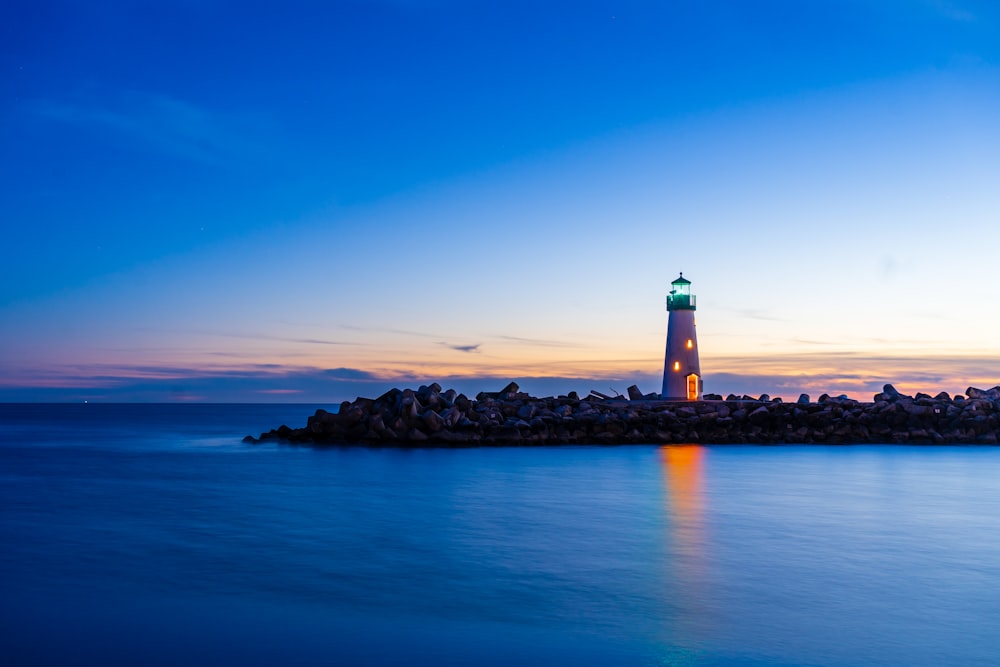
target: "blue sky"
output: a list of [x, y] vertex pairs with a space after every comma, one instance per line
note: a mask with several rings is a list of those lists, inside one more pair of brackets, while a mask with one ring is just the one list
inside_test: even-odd
[[1000, 323], [994, 256], [1000, 241], [1000, 10], [990, 2], [921, 0], [781, 2], [494, 3], [404, 0], [350, 3], [135, 2], [6, 2], [0, 12], [0, 180], [0, 400], [251, 400], [334, 401], [434, 380], [472, 392], [514, 379], [535, 393], [659, 387], [666, 320], [662, 299], [679, 270], [694, 282], [706, 391], [796, 396], [800, 391], [868, 395], [889, 380], [917, 392], [1000, 384], [1000, 349], [992, 333]]

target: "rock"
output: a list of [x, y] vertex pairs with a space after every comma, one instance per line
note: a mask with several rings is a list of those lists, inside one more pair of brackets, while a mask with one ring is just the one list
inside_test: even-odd
[[714, 394], [710, 393], [710, 394], [703, 394], [703, 400], [710, 401], [721, 401], [723, 400], [722, 396], [718, 394]]
[[339, 413], [317, 409], [303, 428], [278, 427], [255, 438], [247, 436], [243, 442], [280, 441], [291, 443], [346, 443], [408, 446], [482, 444], [636, 443], [641, 442], [775, 443], [788, 442], [857, 443], [913, 442], [918, 443], [993, 443], [1000, 432], [1000, 386], [985, 390], [969, 387], [967, 396], [946, 394], [905, 396], [888, 384], [873, 403], [862, 403], [844, 396], [822, 395], [818, 403], [811, 403], [805, 393], [790, 405], [764, 394], [757, 398], [730, 394], [728, 402], [705, 394], [705, 400], [671, 402], [636, 400], [638, 387], [630, 387], [628, 402], [597, 393], [580, 402], [579, 397], [535, 398], [519, 392], [512, 383], [496, 394], [481, 393], [476, 401], [433, 383], [416, 390], [391, 390], [375, 399], [361, 398], [341, 404]]
[[432, 410], [429, 409], [420, 416], [430, 433], [436, 433], [440, 431], [444, 428], [444, 421], [440, 415]]
[[467, 431], [449, 431], [445, 430], [436, 435], [437, 438], [447, 443], [454, 444], [468, 444], [474, 442], [478, 436], [471, 432]]
[[340, 423], [345, 426], [351, 426], [358, 423], [364, 419], [366, 412], [361, 406], [351, 405], [346, 412], [340, 413]]
[[454, 405], [441, 413], [441, 418], [445, 426], [449, 428], [454, 428], [464, 416], [462, 411], [456, 406]]
[[639, 401], [644, 400], [644, 396], [637, 386], [638, 385], [632, 385], [627, 388], [627, 392], [629, 400], [635, 401]]
[[412, 390], [408, 389], [403, 391], [400, 401], [400, 415], [407, 419], [416, 419], [422, 411], [423, 407], [416, 398], [416, 394]]
[[561, 405], [554, 409], [553, 412], [554, 415], [560, 417], [567, 417], [573, 415], [573, 408], [569, 405]]
[[922, 417], [934, 414], [932, 407], [915, 403], [907, 403], [903, 405], [904, 411], [911, 416], [916, 417]]

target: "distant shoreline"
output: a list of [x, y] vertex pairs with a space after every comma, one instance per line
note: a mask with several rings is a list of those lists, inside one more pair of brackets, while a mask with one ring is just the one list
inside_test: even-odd
[[804, 395], [794, 403], [778, 399], [709, 395], [702, 401], [662, 400], [630, 388], [630, 398], [594, 394], [582, 399], [572, 392], [566, 396], [538, 398], [523, 394], [513, 382], [498, 393], [481, 392], [474, 400], [435, 384], [413, 389], [393, 389], [376, 399], [361, 398], [341, 404], [338, 414], [319, 409], [301, 429], [284, 425], [255, 437], [247, 435], [245, 443], [273, 441], [303, 444], [353, 444], [402, 447], [591, 444], [708, 443], [719, 444], [997, 444], [1000, 431], [1000, 386], [985, 391], [970, 387], [964, 395], [902, 395], [890, 383], [869, 402], [824, 395], [814, 402]]

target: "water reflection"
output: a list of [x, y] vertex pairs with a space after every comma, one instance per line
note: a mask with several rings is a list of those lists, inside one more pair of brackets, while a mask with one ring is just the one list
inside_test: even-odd
[[667, 665], [699, 664], [699, 644], [710, 635], [709, 610], [706, 603], [708, 586], [706, 528], [705, 522], [704, 469], [705, 449], [697, 445], [669, 445], [659, 448], [666, 493], [667, 541], [667, 580], [670, 584], [667, 603], [673, 612], [666, 616], [674, 621], [667, 630], [667, 643], [673, 646], [670, 656], [664, 656]]

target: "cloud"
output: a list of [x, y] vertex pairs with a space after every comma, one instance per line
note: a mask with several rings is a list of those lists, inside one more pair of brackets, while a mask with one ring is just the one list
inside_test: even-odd
[[[648, 363], [614, 370], [602, 363], [509, 369], [456, 363], [397, 370], [380, 370], [350, 367], [327, 368], [265, 364], [204, 368], [143, 364], [77, 364], [45, 369], [0, 367], [0, 401], [157, 401], [198, 400], [213, 402], [283, 402], [336, 403], [360, 396], [375, 397], [394, 387], [415, 387], [435, 381], [472, 396], [482, 390], [495, 391], [514, 380], [524, 391], [539, 396], [557, 395], [575, 391], [583, 395], [593, 389], [623, 393], [627, 387], [635, 383], [643, 393], [658, 391], [663, 376]], [[870, 355], [821, 351], [773, 357], [702, 357], [706, 392], [726, 395], [730, 393], [756, 395], [763, 393], [794, 400], [801, 392], [816, 397], [824, 393], [868, 400], [888, 382], [907, 393], [963, 393], [968, 386], [987, 388], [1000, 383], [1000, 357], [989, 354], [945, 357]]]
[[465, 345], [457, 344], [453, 344], [445, 342], [439, 342], [438, 344], [449, 348], [453, 350], [468, 353], [478, 353], [481, 344], [469, 344]]
[[506, 335], [499, 335], [494, 338], [502, 340], [526, 344], [528, 345], [548, 347], [578, 347], [578, 344], [554, 340], [526, 338]]
[[745, 318], [758, 320], [783, 322], [788, 320], [771, 315], [768, 311], [756, 309], [742, 309], [738, 311], [739, 315]]
[[32, 102], [29, 108], [37, 116], [46, 120], [79, 127], [99, 129], [110, 132], [147, 148], [178, 157], [208, 164], [235, 164], [260, 150], [251, 137], [259, 134], [244, 117], [210, 110], [167, 95], [144, 92], [129, 92], [104, 95], [99, 100], [73, 101], [57, 101], [45, 100]]
[[327, 369], [319, 372], [325, 377], [331, 379], [360, 381], [376, 381], [381, 379], [379, 376], [371, 372], [358, 369], [341, 367], [342, 368]]
[[203, 332], [207, 335], [230, 338], [234, 338], [256, 340], [265, 340], [283, 342], [301, 343], [319, 345], [366, 345], [364, 343], [312, 338], [301, 338], [259, 334], [219, 333]]
[[796, 343], [808, 345], [818, 345], [822, 346], [831, 345], [835, 345], [836, 343], [829, 341], [816, 340], [806, 339], [796, 337], [791, 340]]
[[443, 337], [442, 335], [408, 330], [389, 328], [371, 327], [343, 324], [338, 324], [338, 328], [354, 331], [370, 333], [386, 333], [409, 336], [413, 336], [425, 338], [439, 338]]

